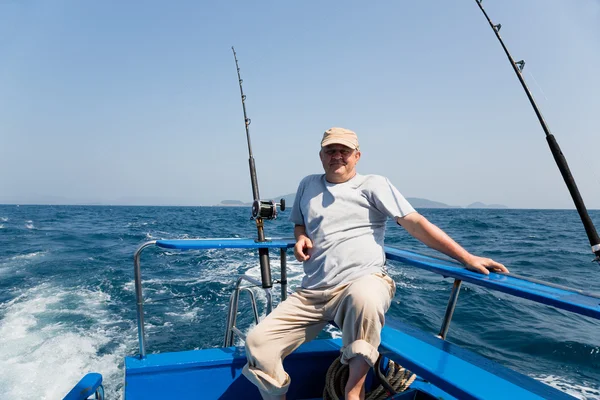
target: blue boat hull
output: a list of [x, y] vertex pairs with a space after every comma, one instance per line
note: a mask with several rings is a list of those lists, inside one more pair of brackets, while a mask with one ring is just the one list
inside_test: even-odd
[[[171, 353], [151, 354], [142, 360], [137, 357], [127, 357], [125, 361], [125, 399], [129, 400], [178, 398], [195, 399], [260, 399], [259, 392], [241, 373], [243, 367], [246, 362], [244, 347], [229, 347], [225, 348], [208, 349]], [[339, 355], [341, 339], [321, 339], [304, 344], [284, 360], [284, 367], [291, 377], [292, 381], [288, 395], [289, 399], [322, 399], [327, 370]], [[427, 399], [455, 399], [424, 380], [416, 380], [410, 390], [394, 398]], [[371, 373], [367, 381], [367, 386], [376, 384]]]

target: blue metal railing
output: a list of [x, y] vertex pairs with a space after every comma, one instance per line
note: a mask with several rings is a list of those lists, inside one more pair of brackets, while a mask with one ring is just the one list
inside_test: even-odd
[[83, 377], [63, 399], [64, 400], [85, 400], [94, 394], [94, 398], [98, 400], [104, 400], [104, 389], [102, 385], [102, 378], [101, 374], [97, 373], [88, 373]]
[[388, 259], [398, 261], [448, 277], [478, 285], [484, 287], [516, 296], [597, 319], [600, 319], [600, 294], [588, 292], [510, 274], [491, 273], [486, 275], [470, 271], [457, 262], [437, 258], [386, 246], [385, 251]]
[[[513, 274], [502, 274], [491, 272], [488, 276], [467, 270], [460, 263], [450, 260], [442, 259], [386, 246], [385, 251], [387, 259], [397, 261], [447, 277], [455, 278], [453, 288], [439, 335], [444, 339], [450, 324], [462, 281], [555, 307], [600, 320], [600, 294], [592, 293], [517, 276]], [[224, 238], [222, 239], [198, 239], [164, 240], [153, 241], [145, 243], [139, 247], [134, 256], [134, 270], [137, 305], [138, 327], [138, 336], [140, 348], [140, 357], [144, 358], [146, 354], [145, 347], [144, 320], [140, 257], [142, 250], [153, 245], [163, 248], [183, 250], [197, 250], [239, 248], [256, 249], [260, 248], [281, 249], [283, 259], [286, 249], [294, 247], [295, 239], [287, 238], [270, 239], [266, 242], [257, 242], [252, 239]]]

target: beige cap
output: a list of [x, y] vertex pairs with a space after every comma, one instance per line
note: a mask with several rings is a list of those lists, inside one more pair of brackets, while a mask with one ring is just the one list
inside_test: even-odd
[[359, 146], [358, 139], [356, 133], [350, 130], [343, 128], [337, 127], [333, 127], [325, 131], [321, 143], [321, 147], [333, 144], [339, 144], [344, 145], [350, 148], [358, 150]]

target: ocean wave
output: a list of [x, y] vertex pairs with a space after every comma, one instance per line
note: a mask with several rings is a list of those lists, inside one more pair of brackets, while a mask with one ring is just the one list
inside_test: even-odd
[[48, 252], [44, 251], [37, 251], [39, 252], [34, 252], [26, 254], [19, 255], [11, 257], [10, 260], [17, 260], [28, 259], [32, 259], [36, 257], [45, 255]]
[[154, 219], [153, 221], [147, 222], [129, 222], [124, 226], [127, 228], [139, 228], [144, 227], [150, 225], [155, 225], [156, 223], [156, 221]]
[[5, 259], [4, 260], [0, 259], [0, 276], [4, 279], [14, 278], [18, 275], [20, 275], [25, 272], [30, 264], [40, 263], [42, 259], [48, 252], [46, 251], [39, 251], [30, 253], [16, 255]]
[[588, 365], [596, 368], [600, 367], [600, 347], [591, 345], [584, 343], [572, 341], [559, 341], [544, 337], [538, 337], [536, 341], [521, 346], [520, 350], [533, 356], [540, 357], [547, 359], [553, 359], [559, 362], [567, 363], [571, 364]]
[[503, 228], [505, 226], [499, 224], [488, 221], [487, 222], [480, 219], [474, 218], [456, 218], [449, 222], [450, 226], [454, 229], [459, 229], [463, 230], [476, 229], [480, 230], [495, 229]]
[[146, 238], [150, 240], [170, 240], [191, 239], [205, 239], [196, 235], [191, 235], [187, 233], [175, 233], [164, 231], [156, 230], [158, 231], [152, 231], [144, 232]]
[[596, 388], [592, 387], [593, 383], [584, 381], [578, 382], [573, 382], [563, 377], [552, 375], [534, 375], [532, 377], [550, 386], [551, 386], [579, 399], [586, 400], [600, 400], [600, 392], [596, 382]]
[[171, 317], [172, 317], [183, 320], [193, 321], [197, 321], [198, 317], [204, 310], [204, 308], [198, 307], [194, 307], [190, 310], [185, 310], [182, 312], [166, 312], [165, 315]]

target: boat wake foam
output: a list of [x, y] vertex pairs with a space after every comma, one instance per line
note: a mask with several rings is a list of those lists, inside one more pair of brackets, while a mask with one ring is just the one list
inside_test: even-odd
[[120, 398], [121, 388], [114, 385], [122, 383], [122, 359], [132, 345], [127, 347], [122, 337], [132, 337], [131, 333], [124, 336], [123, 328], [127, 323], [120, 324], [105, 306], [111, 298], [103, 292], [83, 289], [66, 290], [46, 283], [25, 291], [0, 307], [0, 369], [2, 373], [0, 380], [0, 398], [15, 399], [44, 398], [49, 399], [62, 398], [85, 373], [94, 371], [103, 373], [107, 398]]

